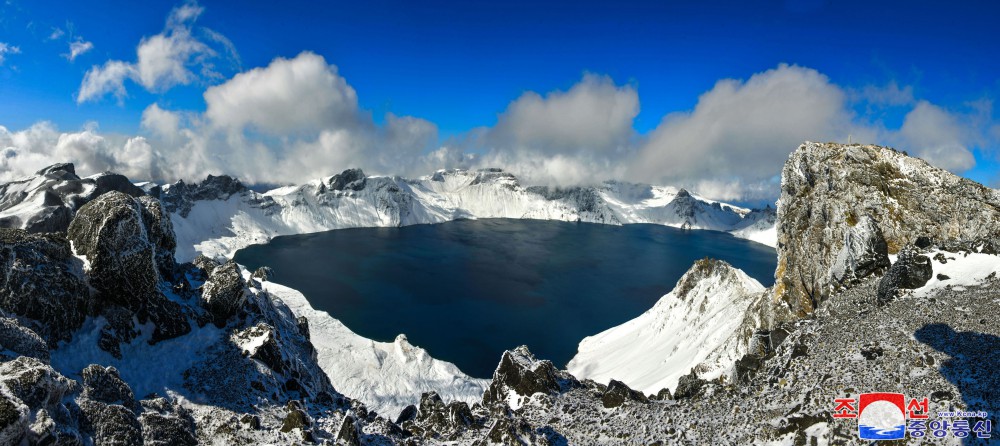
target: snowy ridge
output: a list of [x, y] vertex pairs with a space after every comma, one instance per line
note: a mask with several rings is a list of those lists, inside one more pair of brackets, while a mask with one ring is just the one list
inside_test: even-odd
[[700, 378], [709, 379], [721, 376], [744, 353], [742, 343], [735, 336], [749, 306], [765, 289], [760, 283], [723, 261], [705, 259], [697, 262], [678, 282], [674, 289], [662, 298], [648, 311], [636, 318], [623, 324], [582, 340], [577, 355], [567, 364], [567, 371], [581, 379], [586, 378], [605, 383], [612, 379], [622, 381], [630, 387], [648, 394], [655, 394], [663, 388], [674, 389], [680, 377], [689, 373], [692, 368], [697, 369]]
[[[199, 253], [215, 258], [230, 257], [238, 250], [252, 244], [265, 243], [275, 236], [316, 232], [344, 228], [397, 226], [445, 222], [457, 219], [492, 218], [522, 218], [615, 224], [646, 223], [693, 229], [728, 231], [739, 237], [774, 245], [773, 210], [750, 210], [701, 198], [682, 189], [615, 182], [608, 182], [598, 187], [554, 188], [521, 186], [513, 175], [494, 169], [482, 171], [451, 170], [413, 180], [398, 177], [368, 176], [355, 169], [298, 186], [278, 188], [261, 194], [248, 190], [215, 199], [188, 200], [172, 218], [178, 238], [178, 261], [188, 261]], [[165, 187], [163, 200], [174, 200], [171, 194], [175, 187]]]
[[303, 295], [296, 290], [270, 282], [262, 282], [264, 289], [270, 294], [280, 299], [298, 316], [304, 316], [308, 319], [312, 341], [317, 350], [319, 366], [329, 377], [334, 388], [348, 396], [364, 401], [370, 408], [389, 417], [396, 417], [405, 406], [419, 403], [421, 393], [435, 391], [446, 401], [463, 401], [471, 404], [480, 400], [489, 380], [472, 378], [460, 371], [454, 364], [432, 358], [424, 349], [411, 345], [402, 333], [392, 342], [377, 342], [356, 334], [328, 313], [313, 309]]

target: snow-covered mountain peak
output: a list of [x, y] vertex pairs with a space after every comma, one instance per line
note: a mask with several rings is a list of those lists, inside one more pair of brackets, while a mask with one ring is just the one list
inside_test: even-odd
[[664, 388], [674, 389], [680, 377], [695, 368], [701, 377], [713, 378], [723, 374], [745, 353], [739, 330], [747, 309], [766, 290], [760, 283], [722, 260], [704, 259], [696, 262], [678, 282], [673, 290], [664, 296], [649, 310], [635, 319], [581, 341], [577, 355], [567, 364], [567, 370], [575, 376], [602, 382], [618, 380], [637, 390], [654, 395]]

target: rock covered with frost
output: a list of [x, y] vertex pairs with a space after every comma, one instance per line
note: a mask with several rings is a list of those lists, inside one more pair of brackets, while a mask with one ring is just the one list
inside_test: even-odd
[[890, 265], [887, 243], [874, 219], [867, 215], [844, 232], [844, 242], [830, 269], [830, 280], [833, 285], [837, 286], [858, 281], [871, 275], [881, 273]]
[[903, 289], [915, 289], [923, 286], [933, 277], [933, 268], [929, 258], [920, 254], [910, 246], [900, 251], [896, 260], [878, 283], [876, 299], [880, 303], [885, 303], [895, 298], [898, 290]]
[[212, 268], [208, 278], [202, 288], [201, 303], [209, 312], [212, 316], [215, 324], [220, 327], [225, 325], [226, 321], [236, 314], [246, 301], [246, 283], [237, 264], [231, 260], [220, 266]]
[[483, 396], [483, 403], [488, 406], [497, 405], [505, 405], [515, 409], [520, 406], [525, 399], [537, 394], [550, 394], [557, 393], [565, 387], [573, 386], [579, 384], [574, 377], [557, 369], [550, 361], [536, 359], [526, 346], [521, 346], [513, 350], [505, 351], [489, 385]]
[[[886, 265], [880, 254], [875, 259], [871, 254], [881, 252], [880, 232], [888, 254], [894, 254], [921, 236], [939, 240], [997, 240], [1000, 235], [1000, 193], [974, 182], [957, 176], [890, 148], [868, 145], [806, 142], [791, 154], [782, 171], [782, 183], [778, 211], [778, 266], [776, 272], [775, 298], [785, 305], [793, 317], [803, 316], [812, 312], [828, 298], [835, 282], [841, 278], [853, 260], [860, 269], [853, 273], [867, 273], [866, 262], [878, 270]], [[878, 231], [866, 229], [877, 226]]]
[[[109, 192], [84, 205], [76, 214], [68, 229], [68, 236], [76, 253], [87, 260], [86, 276], [90, 285], [98, 291], [95, 303], [98, 310], [116, 311], [113, 307], [121, 307], [136, 315], [140, 324], [150, 321], [155, 325], [154, 342], [179, 336], [190, 331], [190, 325], [186, 318], [184, 309], [177, 303], [166, 298], [161, 289], [161, 280], [169, 277], [160, 274], [174, 270], [173, 249], [174, 241], [169, 219], [156, 200], [132, 197], [121, 192]], [[128, 336], [122, 336], [121, 332], [129, 331], [130, 322], [126, 316], [120, 326], [112, 327], [117, 334], [113, 337], [128, 341]], [[116, 348], [111, 347], [110, 351], [116, 354]]]
[[90, 304], [90, 292], [82, 274], [80, 261], [74, 257], [68, 240], [62, 234], [31, 234], [23, 230], [0, 228], [0, 271], [5, 271], [0, 276], [0, 310], [11, 315], [16, 315], [34, 321], [28, 325], [35, 332], [41, 335], [51, 344], [70, 338], [73, 330], [79, 328], [88, 313]]

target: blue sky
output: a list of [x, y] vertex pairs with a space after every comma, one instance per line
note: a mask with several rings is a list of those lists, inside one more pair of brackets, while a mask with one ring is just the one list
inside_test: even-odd
[[[780, 162], [800, 139], [858, 139], [897, 146], [948, 169], [996, 187], [1000, 134], [993, 103], [1000, 92], [1000, 36], [994, 21], [1000, 9], [991, 2], [826, 2], [817, 0], [782, 2], [322, 2], [67, 2], [7, 0], [0, 10], [0, 124], [24, 146], [27, 130], [47, 121], [51, 139], [66, 134], [95, 145], [53, 152], [74, 157], [87, 150], [101, 154], [87, 161], [92, 168], [111, 167], [165, 180], [222, 171], [265, 182], [292, 181], [295, 175], [333, 173], [354, 163], [381, 173], [421, 174], [407, 169], [499, 164], [542, 182], [569, 183], [618, 176], [699, 187], [720, 198], [772, 195]], [[322, 121], [268, 125], [290, 116], [282, 107], [304, 102], [291, 95], [281, 104], [265, 98], [251, 104], [276, 109], [275, 117], [226, 115], [219, 103], [210, 114], [205, 91], [231, 82], [240, 71], [269, 70], [277, 57], [308, 66], [303, 50], [331, 67], [332, 78], [314, 70], [321, 89], [332, 85], [328, 102], [312, 104]], [[178, 59], [182, 72], [138, 67], [137, 50], [158, 35], [190, 49]], [[81, 100], [87, 73], [104, 67], [117, 60], [123, 74]], [[171, 169], [174, 154], [205, 161], [203, 168]], [[169, 125], [159, 133], [143, 115], [153, 104]], [[802, 103], [823, 111], [799, 122], [795, 93], [806, 96]], [[320, 169], [306, 171], [290, 158], [314, 153]], [[19, 159], [41, 163], [39, 148], [18, 147]], [[556, 115], [576, 114], [582, 106], [595, 110], [568, 123]], [[769, 164], [740, 170], [742, 159], [762, 159]], [[130, 165], [125, 152], [144, 158], [142, 166]], [[69, 60], [70, 44], [87, 50]], [[11, 172], [30, 166], [7, 161]], [[196, 13], [189, 16], [174, 15], [185, 7]], [[721, 133], [706, 143], [698, 135]], [[773, 126], [782, 137], [767, 134]]]

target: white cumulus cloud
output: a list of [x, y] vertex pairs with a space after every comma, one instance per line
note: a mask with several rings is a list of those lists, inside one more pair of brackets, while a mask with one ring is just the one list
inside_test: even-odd
[[[158, 34], [143, 38], [136, 48], [136, 62], [111, 60], [100, 66], [95, 65], [86, 73], [77, 96], [78, 103], [99, 99], [109, 93], [113, 93], [121, 100], [125, 95], [125, 81], [130, 80], [153, 92], [163, 92], [177, 85], [191, 84], [200, 76], [215, 78], [219, 76], [210, 61], [218, 55], [213, 48], [195, 36], [192, 28], [193, 24], [203, 11], [202, 7], [192, 1], [173, 9], [167, 18], [164, 30]], [[219, 34], [207, 30], [210, 34], [209, 41], [222, 42]], [[199, 68], [199, 75], [191, 70]], [[231, 50], [231, 44], [226, 50]]]
[[544, 97], [534, 92], [527, 92], [511, 103], [500, 116], [497, 124], [489, 133], [488, 137], [490, 144], [550, 152], [608, 151], [625, 145], [633, 134], [633, 121], [639, 112], [639, 98], [636, 90], [630, 86], [617, 86], [609, 77], [587, 74], [583, 79], [567, 91], [551, 92]]
[[766, 180], [778, 171], [790, 152], [803, 141], [847, 139], [852, 115], [846, 110], [846, 94], [825, 76], [815, 70], [791, 65], [781, 65], [776, 68], [754, 75], [745, 81], [731, 79], [721, 80], [709, 91], [701, 95], [693, 111], [669, 114], [639, 147], [629, 169], [630, 177], [652, 182], [685, 183], [710, 180], [728, 183], [734, 181], [757, 182]]
[[921, 100], [905, 117], [898, 134], [899, 145], [909, 151], [938, 167], [955, 172], [961, 172], [975, 166], [975, 159], [969, 148], [975, 136], [972, 129], [962, 123], [957, 117], [940, 107]]
[[257, 130], [273, 134], [279, 134], [353, 127], [359, 125], [357, 93], [337, 72], [336, 67], [328, 64], [323, 57], [309, 52], [304, 52], [292, 59], [277, 58], [266, 67], [257, 68], [238, 74], [223, 84], [211, 87], [204, 94], [207, 107], [206, 116], [214, 125], [230, 130], [240, 131], [249, 126]]

